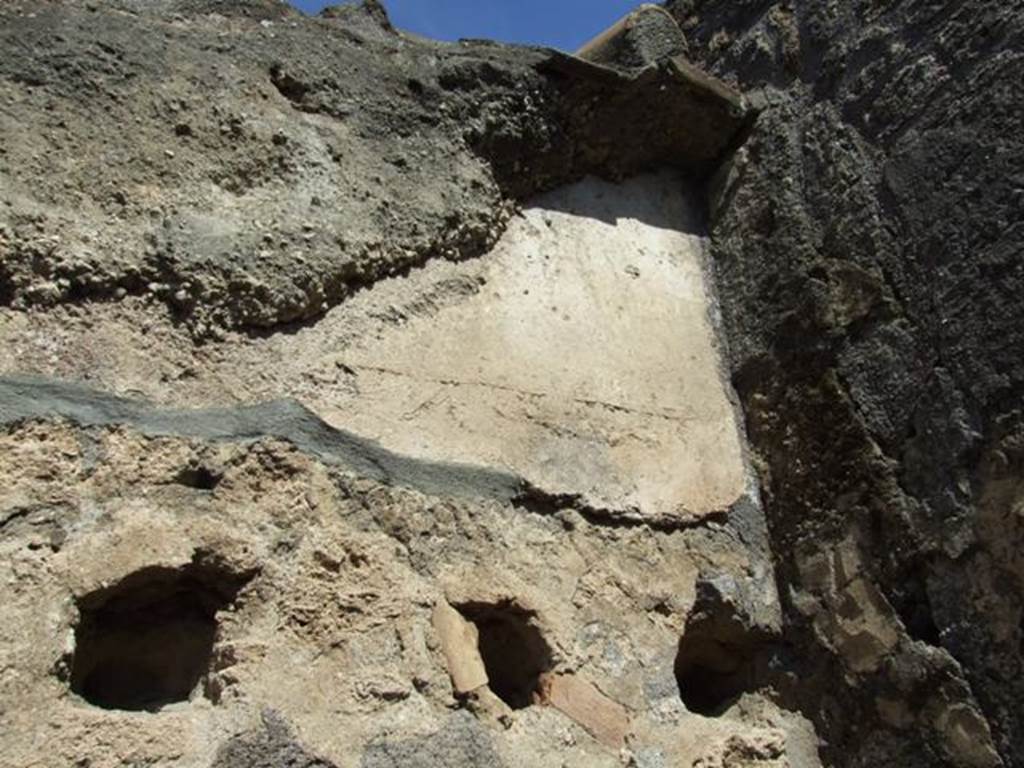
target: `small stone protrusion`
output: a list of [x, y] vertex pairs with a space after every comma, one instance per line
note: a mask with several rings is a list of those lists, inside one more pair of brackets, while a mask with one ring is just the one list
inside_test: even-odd
[[576, 56], [598, 64], [635, 70], [654, 65], [677, 56], [686, 56], [688, 52], [687, 42], [684, 34], [673, 17], [663, 8], [655, 4], [648, 3], [641, 5], [604, 32], [585, 44], [576, 52]]

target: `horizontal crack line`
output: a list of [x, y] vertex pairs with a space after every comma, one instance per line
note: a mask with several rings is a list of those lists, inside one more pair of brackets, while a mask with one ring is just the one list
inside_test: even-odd
[[698, 516], [648, 515], [636, 507], [618, 509], [592, 506], [578, 494], [548, 492], [528, 482], [524, 482], [523, 489], [512, 501], [514, 507], [542, 516], [553, 517], [567, 509], [577, 512], [592, 526], [610, 528], [646, 528], [665, 533], [670, 533], [719, 526], [728, 523], [729, 510], [714, 510]]
[[[424, 383], [432, 383], [451, 387], [466, 386], [490, 389], [533, 398], [547, 398], [558, 399], [559, 396], [548, 392], [528, 390], [506, 385], [483, 381], [428, 377], [422, 376], [397, 369], [379, 366], [352, 364], [345, 363], [345, 367], [357, 371], [361, 370], [404, 378]], [[639, 409], [613, 402], [590, 398], [568, 397], [568, 402], [634, 415], [641, 415], [676, 422], [695, 421], [696, 417], [683, 412], [670, 409], [652, 410]]]

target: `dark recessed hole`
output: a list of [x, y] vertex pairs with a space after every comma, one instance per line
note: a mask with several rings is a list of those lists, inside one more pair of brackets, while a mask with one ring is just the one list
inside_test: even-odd
[[308, 85], [296, 79], [286, 72], [280, 64], [275, 63], [270, 70], [270, 75], [272, 83], [285, 98], [294, 103], [301, 103], [309, 89]]
[[706, 716], [714, 716], [722, 713], [743, 693], [759, 688], [760, 673], [767, 656], [768, 645], [765, 637], [737, 615], [731, 602], [724, 600], [712, 583], [698, 583], [698, 599], [679, 644], [674, 669], [681, 699], [689, 711]]
[[174, 479], [174, 482], [181, 485], [201, 490], [211, 490], [215, 489], [222, 479], [223, 475], [212, 470], [205, 466], [188, 466], [180, 470]]
[[926, 577], [923, 571], [917, 571], [905, 577], [901, 586], [895, 591], [894, 598], [898, 613], [910, 638], [935, 646], [941, 645], [940, 631], [935, 621], [930, 601], [927, 592]]
[[540, 675], [550, 669], [552, 664], [552, 651], [534, 623], [534, 614], [509, 602], [497, 603], [471, 603], [457, 606], [461, 613], [476, 625], [479, 635], [479, 650], [488, 676], [490, 690], [513, 709], [525, 708], [534, 703], [534, 694], [538, 691]]
[[217, 629], [216, 612], [229, 606], [252, 574], [241, 575], [207, 563], [194, 562], [182, 568], [151, 567], [130, 574], [115, 585], [83, 596], [78, 601], [80, 619], [75, 632], [75, 649], [71, 664], [71, 689], [90, 703], [107, 709], [154, 710], [172, 702], [185, 701], [208, 670]]
[[914, 639], [935, 646], [941, 645], [940, 631], [934, 621], [929, 601], [925, 599], [924, 601], [905, 606], [904, 622], [909, 635]]
[[748, 649], [709, 637], [684, 636], [680, 643], [675, 665], [675, 674], [682, 700], [689, 711], [708, 716], [719, 714], [744, 692], [753, 688], [753, 658]]

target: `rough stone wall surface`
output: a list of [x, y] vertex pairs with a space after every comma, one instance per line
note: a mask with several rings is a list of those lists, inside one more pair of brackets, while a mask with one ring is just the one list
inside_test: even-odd
[[36, 2], [0, 4], [0, 610], [0, 767], [409, 768], [416, 766], [820, 766], [814, 725], [771, 695], [781, 663], [781, 614], [759, 494], [724, 366], [702, 187], [749, 119], [742, 96], [680, 57], [686, 41], [664, 10], [649, 11], [597, 62], [559, 52], [482, 43], [438, 44], [395, 31], [375, 1], [306, 18], [275, 2]]
[[706, 241], [699, 207], [676, 174], [640, 177], [620, 185], [588, 180], [538, 198], [512, 221], [486, 258], [456, 263], [437, 261], [403, 278], [381, 280], [307, 328], [262, 339], [237, 338], [197, 354], [189, 336], [169, 323], [164, 313], [134, 301], [97, 305], [83, 318], [60, 308], [46, 314], [10, 314], [0, 336], [10, 354], [0, 365], [8, 373], [56, 375], [182, 407], [241, 404], [294, 396], [332, 425], [378, 441], [386, 448], [423, 459], [483, 464], [514, 471], [551, 494], [572, 496], [617, 516], [680, 524], [725, 511], [749, 492], [742, 446], [727, 389], [723, 387], [704, 274]]
[[144, 296], [163, 303], [199, 338], [217, 337], [224, 328], [269, 329], [313, 319], [361, 287], [434, 258], [458, 259], [481, 254], [493, 244], [510, 215], [508, 197], [523, 198], [593, 172], [615, 178], [668, 165], [706, 173], [732, 140], [743, 117], [738, 95], [731, 100], [671, 62], [624, 72], [551, 51], [475, 43], [446, 45], [399, 35], [365, 7], [342, 6], [313, 20], [274, 2], [24, 3], [19, 0], [1, 7], [0, 126], [5, 138], [0, 169], [6, 199], [2, 237], [9, 252], [0, 275], [0, 300], [18, 306], [46, 306]]
[[1024, 517], [1024, 327], [1020, 249], [1024, 13], [1013, 3], [678, 0], [639, 10], [575, 55], [478, 41], [441, 44], [395, 30], [377, 0], [304, 17], [277, 0], [8, 0], [0, 15], [0, 768], [183, 768], [493, 766], [1020, 766], [1024, 749]]
[[[730, 347], [732, 378], [746, 412], [746, 426], [759, 464], [790, 640], [808, 665], [798, 694], [826, 745], [822, 755], [837, 765], [1024, 765], [1024, 531], [1019, 480], [1024, 382], [1024, 268], [1021, 225], [1024, 212], [1024, 9], [1019, 2], [802, 2], [674, 0], [667, 5], [685, 29], [693, 59], [743, 90], [761, 112], [742, 150], [721, 170], [713, 195], [712, 253]], [[832, 612], [874, 614], [886, 626], [852, 634]]]

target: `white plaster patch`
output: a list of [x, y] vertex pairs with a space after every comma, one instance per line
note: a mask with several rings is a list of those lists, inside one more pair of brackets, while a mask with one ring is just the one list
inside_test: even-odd
[[643, 177], [617, 186], [591, 178], [538, 199], [517, 218], [478, 270], [479, 291], [439, 311], [385, 327], [347, 349], [341, 361], [358, 374], [358, 407], [333, 408], [323, 401], [315, 405], [331, 423], [378, 439], [389, 448], [412, 455], [508, 468], [554, 493], [583, 493], [589, 503], [665, 518], [696, 516], [726, 507], [744, 492], [745, 478], [739, 433], [720, 373], [702, 264], [705, 239], [696, 225], [697, 217], [678, 177], [668, 173]]

